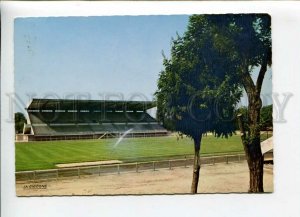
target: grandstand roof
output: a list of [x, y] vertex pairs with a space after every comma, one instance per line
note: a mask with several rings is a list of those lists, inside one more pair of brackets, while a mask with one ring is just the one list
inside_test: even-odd
[[106, 109], [121, 110], [127, 109], [125, 110], [146, 110], [155, 107], [155, 102], [151, 101], [124, 101], [102, 100], [87, 100], [53, 99], [32, 99], [32, 100], [27, 109], [30, 110], [38, 110], [42, 109], [46, 110], [47, 109], [51, 110], [58, 109], [70, 109], [93, 110], [101, 110], [105, 108]]

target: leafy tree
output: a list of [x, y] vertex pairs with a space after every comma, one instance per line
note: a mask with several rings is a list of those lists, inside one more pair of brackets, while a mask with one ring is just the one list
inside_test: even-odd
[[[250, 173], [250, 177], [249, 192], [263, 192], [263, 158], [260, 145], [260, 135], [261, 125], [260, 114], [262, 106], [260, 95], [263, 82], [267, 67], [272, 64], [271, 43], [271, 19], [269, 15], [265, 14], [242, 14], [238, 15], [229, 15], [207, 16], [207, 19], [215, 36], [213, 40], [216, 47], [220, 52], [227, 55], [226, 61], [229, 65], [233, 66], [231, 75], [237, 78], [247, 94], [248, 100], [248, 114], [247, 116], [248, 126], [246, 130], [242, 119], [239, 115], [239, 120], [242, 140], [247, 160]], [[256, 67], [259, 71], [256, 82], [252, 79], [251, 74]]]
[[23, 113], [17, 112], [19, 113], [15, 113], [15, 132], [18, 133], [22, 133], [23, 131], [24, 124], [28, 123], [27, 122], [27, 121]]
[[[246, 131], [247, 130], [249, 129], [248, 122], [248, 118], [247, 118], [249, 113], [248, 112], [248, 108], [245, 106], [238, 108], [235, 113], [236, 116], [240, 115], [242, 119], [243, 125]], [[236, 130], [239, 130], [239, 124], [237, 119], [236, 124]]]
[[[237, 77], [245, 90], [248, 98], [248, 115], [247, 117], [249, 130], [245, 129], [241, 116], [239, 116], [241, 135], [242, 140], [247, 159], [250, 175], [249, 192], [263, 192], [263, 158], [260, 145], [260, 135], [261, 125], [260, 114], [262, 106], [260, 95], [263, 82], [267, 67], [271, 65], [272, 61], [271, 48], [271, 19], [269, 15], [263, 14], [246, 14], [242, 15], [228, 15], [226, 20], [219, 16], [213, 16], [209, 17], [210, 22], [216, 26], [216, 30], [217, 38], [221, 38], [227, 43], [221, 43], [219, 48], [228, 53], [229, 59], [228, 64], [235, 65], [235, 70], [231, 75]], [[256, 82], [252, 79], [251, 75], [254, 68], [259, 68], [259, 72]]]
[[270, 130], [268, 129], [273, 128], [273, 117], [272, 115], [273, 105], [270, 105], [262, 107], [260, 116], [261, 124], [260, 123], [261, 127], [261, 130]]
[[[273, 120], [272, 113], [273, 105], [268, 105], [261, 108], [260, 117], [260, 129], [263, 130], [267, 130], [273, 127]], [[236, 114], [239, 115], [237, 114], [241, 115], [244, 128], [245, 131], [249, 131], [249, 125], [248, 118], [249, 112], [247, 107], [241, 107], [236, 110]], [[239, 127], [237, 122], [236, 125], [236, 129], [240, 128]]]
[[[195, 15], [190, 17], [188, 29], [184, 36], [173, 41], [170, 60], [165, 58], [164, 62], [165, 70], [161, 72], [158, 84], [157, 98], [158, 106], [158, 117], [166, 123], [167, 128], [179, 131], [193, 138], [195, 145], [195, 159], [192, 192], [196, 192], [199, 173], [199, 153], [202, 134], [207, 131], [213, 131], [218, 136], [231, 134], [233, 128], [227, 126], [231, 121], [224, 121], [214, 107], [214, 102], [220, 101], [219, 106], [220, 110], [229, 117], [240, 93], [241, 86], [245, 89], [248, 99], [248, 113], [247, 117], [248, 127], [246, 129], [243, 120], [239, 115], [239, 125], [241, 132], [241, 137], [247, 159], [250, 175], [249, 192], [263, 192], [263, 158], [260, 146], [260, 113], [262, 105], [260, 96], [262, 84], [268, 65], [271, 66], [271, 20], [269, 15], [263, 14], [228, 14], [224, 15]], [[251, 76], [254, 68], [259, 68], [259, 74], [255, 83]]]
[[[234, 114], [234, 107], [241, 97], [241, 92], [236, 83], [236, 79], [230, 75], [231, 71], [230, 67], [218, 51], [213, 48], [210, 31], [210, 26], [205, 17], [199, 16], [191, 16], [187, 32], [182, 37], [178, 36], [177, 39], [173, 40], [170, 59], [164, 58], [164, 71], [161, 72], [158, 82], [158, 89], [156, 93], [158, 111], [157, 116], [169, 130], [177, 131], [191, 137], [194, 141], [194, 158], [193, 177], [191, 189], [192, 194], [197, 192], [200, 167], [200, 151], [202, 135], [208, 131], [213, 132], [217, 137], [232, 135], [234, 128], [233, 118]], [[211, 60], [211, 56], [219, 57], [218, 64]]]

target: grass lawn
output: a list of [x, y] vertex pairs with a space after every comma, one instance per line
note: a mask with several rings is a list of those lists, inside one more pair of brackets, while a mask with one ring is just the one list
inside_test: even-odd
[[[189, 138], [178, 139], [173, 136], [168, 137], [131, 138], [125, 138], [116, 146], [115, 146], [117, 139], [89, 140], [50, 141], [40, 142], [16, 143], [16, 171], [20, 171], [42, 169], [48, 169], [55, 168], [55, 164], [62, 163], [67, 163], [104, 160], [120, 160], [125, 162], [129, 162], [155, 160], [170, 158], [193, 154], [193, 141]], [[244, 152], [239, 134], [235, 135], [227, 139], [223, 138], [216, 138], [212, 136], [203, 137], [202, 142], [201, 151], [201, 155], [218, 154]]]

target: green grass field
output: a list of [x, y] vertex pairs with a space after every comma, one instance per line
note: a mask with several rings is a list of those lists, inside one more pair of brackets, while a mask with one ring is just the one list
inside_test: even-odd
[[[189, 138], [178, 139], [174, 136], [170, 137], [160, 137], [138, 138], [128, 138], [124, 139], [114, 148], [117, 139], [89, 140], [52, 141], [40, 142], [16, 143], [16, 171], [20, 171], [42, 169], [48, 169], [55, 168], [55, 165], [59, 163], [67, 163], [93, 161], [106, 160], [120, 160], [125, 162], [129, 162], [153, 160], [166, 159], [193, 154], [193, 141]], [[227, 139], [225, 138], [216, 138], [212, 136], [203, 137], [202, 141], [201, 152], [202, 155], [217, 154], [232, 153], [243, 152], [240, 136], [235, 135]]]

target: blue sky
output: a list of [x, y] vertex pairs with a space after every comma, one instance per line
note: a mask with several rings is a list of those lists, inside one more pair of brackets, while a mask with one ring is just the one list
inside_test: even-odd
[[[137, 93], [141, 94], [147, 98], [134, 98], [151, 100], [155, 91], [159, 72], [163, 69], [162, 49], [168, 57], [171, 46], [171, 38], [176, 36], [177, 31], [181, 36], [188, 25], [188, 15], [175, 15], [173, 16], [131, 16], [85, 17], [19, 18], [15, 20], [15, 42], [14, 46], [15, 56], [14, 62], [15, 70], [15, 92], [25, 104], [29, 102], [28, 94], [37, 97], [43, 97], [50, 93], [54, 93], [60, 98], [65, 98], [71, 93], [90, 94], [92, 99], [101, 99], [101, 94], [123, 94], [125, 101]], [[271, 76], [267, 74], [264, 84], [263, 93], [271, 93]]]

